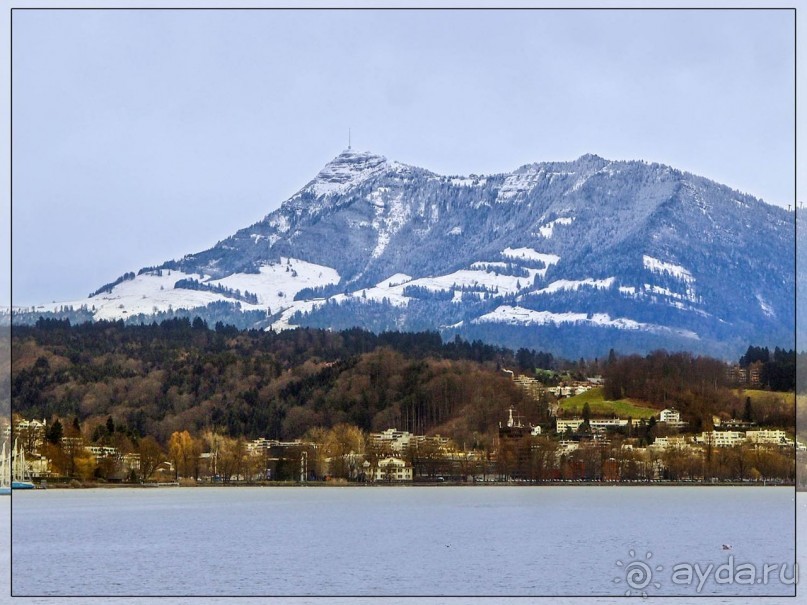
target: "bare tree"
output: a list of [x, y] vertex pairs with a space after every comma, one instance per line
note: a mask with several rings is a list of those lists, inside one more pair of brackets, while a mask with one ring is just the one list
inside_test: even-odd
[[162, 449], [155, 439], [149, 435], [140, 439], [138, 445], [138, 452], [140, 456], [140, 480], [144, 482], [150, 479], [159, 466], [166, 461], [166, 457]]

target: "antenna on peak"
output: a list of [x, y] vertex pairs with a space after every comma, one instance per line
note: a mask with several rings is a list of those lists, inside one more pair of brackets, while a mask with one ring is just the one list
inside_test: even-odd
[[352, 149], [351, 148], [351, 131], [349, 127], [349, 135], [348, 146], [348, 150]]

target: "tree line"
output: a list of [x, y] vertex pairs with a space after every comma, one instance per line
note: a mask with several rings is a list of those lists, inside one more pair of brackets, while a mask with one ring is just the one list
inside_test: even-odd
[[452, 432], [461, 438], [492, 430], [511, 406], [526, 409], [535, 405], [499, 368], [513, 365], [513, 352], [482, 343], [456, 339], [444, 343], [437, 332], [375, 334], [357, 329], [334, 332], [306, 328], [282, 332], [244, 331], [219, 323], [211, 330], [203, 320], [180, 318], [142, 326], [126, 326], [121, 322], [102, 322], [72, 326], [65, 320], [42, 319], [35, 327], [14, 327], [12, 341], [11, 397], [13, 410], [27, 418], [77, 418], [80, 422], [101, 423], [108, 417], [140, 436], [151, 435], [163, 445], [174, 431], [188, 430], [195, 434], [211, 428], [231, 437], [296, 439], [313, 427], [350, 423], [365, 431], [386, 429], [392, 426], [418, 434], [442, 429], [450, 423]]
[[[645, 356], [635, 355], [619, 356], [612, 350], [603, 368], [603, 393], [606, 400], [617, 400], [627, 398], [639, 399], [660, 407], [677, 408], [681, 413], [682, 420], [688, 421], [690, 431], [711, 430], [713, 415], [747, 420], [769, 425], [789, 427], [794, 425], [794, 407], [773, 401], [767, 402], [764, 409], [752, 410], [750, 398], [739, 402], [736, 394], [732, 392], [725, 363], [716, 359], [684, 352], [655, 351]], [[768, 377], [781, 376], [773, 384], [785, 391], [795, 391], [796, 352], [776, 349], [776, 357], [767, 360]], [[741, 358], [740, 365], [753, 363], [756, 358], [750, 353]], [[768, 350], [749, 346], [749, 352]], [[761, 383], [771, 391], [771, 381], [765, 382]]]

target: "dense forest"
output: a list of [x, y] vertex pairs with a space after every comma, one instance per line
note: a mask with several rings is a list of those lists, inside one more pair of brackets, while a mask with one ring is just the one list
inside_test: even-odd
[[[499, 368], [516, 363], [510, 350], [458, 339], [444, 344], [437, 333], [386, 333], [378, 335], [358, 329], [335, 332], [307, 328], [281, 332], [241, 331], [218, 323], [212, 331], [202, 320], [173, 319], [146, 326], [125, 326], [120, 322], [102, 322], [72, 326], [66, 321], [42, 319], [35, 327], [13, 328], [11, 393], [13, 410], [27, 418], [78, 417], [82, 422], [101, 422], [110, 417], [140, 435], [152, 435], [163, 443], [175, 430], [201, 431], [212, 427], [232, 436], [295, 439], [313, 427], [349, 423], [367, 431], [395, 427], [423, 435], [440, 429], [468, 441], [496, 426], [511, 405], [538, 421], [543, 413]], [[522, 361], [537, 353], [521, 353]]]
[[[569, 361], [526, 348], [517, 351], [459, 338], [444, 343], [437, 332], [376, 334], [356, 328], [338, 331], [303, 328], [280, 332], [237, 329], [219, 322], [211, 329], [203, 319], [173, 318], [149, 325], [125, 326], [122, 321], [73, 324], [66, 320], [42, 319], [34, 326], [14, 326], [11, 341], [11, 361], [1, 360], [12, 380], [1, 382], [5, 402], [10, 396], [13, 411], [27, 418], [76, 420], [98, 426], [110, 420], [136, 435], [151, 435], [164, 445], [174, 432], [187, 430], [196, 435], [211, 429], [235, 437], [293, 440], [314, 428], [346, 423], [368, 432], [392, 427], [418, 434], [440, 434], [468, 444], [491, 439], [511, 406], [528, 422], [551, 427], [546, 400], [536, 401], [519, 388], [502, 369], [516, 370], [555, 385], [561, 375], [571, 380], [602, 374], [606, 399], [638, 398], [657, 408], [676, 407], [693, 430], [709, 430], [712, 416], [737, 417], [753, 413], [755, 421], [772, 426], [792, 427], [793, 407], [770, 407], [749, 411], [744, 400], [728, 388], [725, 363], [712, 358], [660, 351], [644, 356], [610, 354], [607, 359]], [[749, 346], [739, 365], [762, 364], [767, 388], [793, 389], [795, 353]], [[806, 364], [804, 354], [797, 363]]]

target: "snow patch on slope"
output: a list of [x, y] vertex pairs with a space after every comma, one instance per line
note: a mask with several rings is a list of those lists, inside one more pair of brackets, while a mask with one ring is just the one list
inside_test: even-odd
[[695, 279], [689, 271], [682, 266], [660, 260], [643, 254], [643, 264], [645, 268], [654, 273], [661, 274], [667, 274], [682, 281], [689, 283], [694, 283]]
[[498, 203], [510, 200], [533, 189], [542, 179], [546, 179], [551, 183], [556, 177], [572, 175], [576, 173], [572, 171], [553, 171], [547, 170], [545, 166], [539, 166], [533, 165], [524, 167], [506, 177], [497, 195], [496, 203]]
[[397, 307], [406, 307], [411, 299], [402, 295], [403, 284], [411, 280], [411, 277], [405, 274], [399, 273], [384, 280], [373, 287], [359, 290], [346, 294], [335, 295], [326, 299], [322, 299], [299, 301], [293, 301], [287, 308], [283, 309], [279, 317], [267, 328], [279, 331], [296, 328], [296, 324], [291, 323], [293, 316], [298, 312], [305, 314], [313, 311], [330, 302], [340, 304], [347, 301], [357, 302], [378, 303], [386, 302]]
[[627, 330], [657, 332], [672, 332], [688, 338], [698, 339], [697, 333], [686, 330], [677, 330], [654, 324], [648, 324], [625, 318], [612, 318], [606, 313], [595, 313], [591, 314], [574, 312], [557, 313], [546, 311], [538, 311], [516, 306], [503, 305], [488, 313], [472, 321], [472, 323], [502, 323], [510, 325], [553, 325], [569, 324], [586, 325]]
[[477, 269], [487, 271], [495, 271], [499, 269], [504, 269], [508, 267], [508, 263], [500, 261], [478, 261], [471, 264], [470, 267], [472, 269]]
[[288, 232], [290, 228], [290, 224], [287, 217], [279, 211], [274, 213], [268, 218], [268, 222], [269, 226], [274, 228], [280, 233], [284, 233]]
[[760, 294], [756, 294], [755, 296], [764, 315], [768, 317], [776, 317], [775, 312], [773, 308], [770, 303], [763, 298]]
[[526, 247], [518, 248], [512, 248], [508, 247], [502, 251], [502, 255], [509, 258], [543, 261], [547, 265], [557, 264], [560, 259], [559, 256], [552, 254], [547, 254], [538, 252], [531, 248]]
[[644, 284], [644, 292], [653, 295], [662, 296], [678, 300], [686, 300], [692, 302], [698, 302], [698, 298], [694, 291], [694, 290], [688, 288], [686, 293], [682, 294], [654, 284]]
[[410, 217], [410, 206], [404, 203], [402, 199], [402, 192], [392, 196], [385, 195], [388, 190], [382, 187], [370, 194], [371, 202], [374, 206], [375, 216], [372, 222], [372, 226], [378, 234], [376, 246], [372, 253], [372, 258], [378, 258], [383, 253], [392, 237], [406, 224]]
[[338, 272], [332, 268], [296, 259], [281, 257], [280, 262], [261, 266], [258, 273], [241, 273], [233, 274], [221, 279], [209, 282], [214, 285], [221, 285], [231, 289], [237, 289], [242, 292], [247, 291], [256, 294], [261, 305], [270, 307], [273, 311], [289, 306], [297, 293], [304, 288], [323, 286], [337, 283], [341, 280]]
[[381, 303], [386, 302], [394, 306], [401, 307], [406, 307], [411, 299], [402, 294], [403, 289], [411, 283], [411, 277], [405, 274], [400, 273], [392, 276], [386, 279], [372, 287], [354, 291], [348, 294], [336, 295], [328, 299], [340, 303], [349, 300], [357, 300], [365, 302], [377, 302]]
[[102, 293], [90, 298], [64, 303], [54, 303], [36, 308], [43, 311], [54, 311], [62, 305], [78, 308], [83, 305], [94, 311], [94, 320], [112, 320], [125, 319], [140, 314], [150, 315], [156, 313], [179, 309], [190, 309], [205, 306], [213, 302], [221, 301], [240, 302], [242, 309], [247, 310], [261, 309], [261, 306], [252, 305], [229, 298], [225, 295], [211, 292], [173, 288], [176, 282], [183, 279], [192, 279], [203, 281], [207, 276], [163, 269], [160, 275], [157, 271], [144, 273], [131, 280], [124, 281], [113, 288], [111, 292]]
[[533, 188], [542, 176], [543, 170], [536, 170], [535, 167], [530, 167], [518, 171], [506, 177], [497, 195], [496, 203], [509, 200]]
[[[300, 260], [283, 257], [280, 263], [274, 263], [260, 267], [259, 273], [237, 273], [218, 280], [211, 280], [210, 276], [165, 269], [146, 272], [115, 286], [112, 291], [79, 301], [49, 305], [41, 310], [54, 310], [63, 305], [77, 307], [85, 305], [94, 312], [94, 320], [110, 320], [125, 319], [140, 314], [149, 315], [172, 310], [200, 308], [214, 302], [228, 302], [238, 304], [243, 311], [266, 311], [267, 307], [275, 312], [295, 306], [294, 295], [303, 288], [322, 286], [339, 282], [340, 276], [334, 269]], [[243, 294], [248, 291], [257, 296], [258, 304], [247, 303], [224, 292], [222, 293], [173, 287], [182, 279], [193, 279], [203, 284], [220, 285], [231, 290], [238, 290]]]
[[487, 181], [487, 177], [472, 176], [467, 177], [450, 177], [448, 180], [452, 185], [457, 186], [480, 186], [484, 185]]
[[608, 289], [615, 283], [615, 277], [609, 277], [604, 279], [598, 279], [588, 278], [581, 280], [569, 280], [563, 279], [554, 281], [544, 288], [531, 292], [534, 294], [551, 294], [566, 290], [570, 290], [574, 291], [584, 287], [588, 287], [598, 289]]
[[302, 313], [308, 313], [325, 303], [321, 301], [294, 301], [291, 306], [283, 310], [278, 319], [275, 320], [266, 330], [272, 330], [279, 331], [296, 328], [296, 325], [291, 323], [291, 319], [298, 311]]
[[378, 283], [376, 287], [380, 288], [384, 288], [388, 289], [405, 283], [410, 281], [412, 277], [406, 274], [402, 273], [397, 273]]
[[550, 239], [553, 235], [555, 225], [570, 225], [575, 221], [574, 217], [561, 217], [543, 225], [539, 227], [538, 231], [541, 236], [546, 239]]
[[523, 277], [504, 275], [497, 275], [486, 271], [469, 269], [463, 269], [447, 275], [419, 278], [392, 289], [401, 293], [406, 286], [418, 286], [433, 291], [448, 291], [454, 289], [477, 289], [497, 293], [501, 295], [515, 293], [528, 286], [532, 285], [534, 278], [540, 271], [535, 269], [527, 269], [530, 275]]
[[502, 255], [507, 258], [527, 260], [534, 260], [543, 262], [546, 266], [542, 269], [536, 270], [530, 270], [544, 278], [550, 266], [557, 264], [560, 260], [559, 256], [552, 254], [540, 253], [531, 248], [526, 247], [518, 248], [512, 248], [508, 247], [502, 251]]

